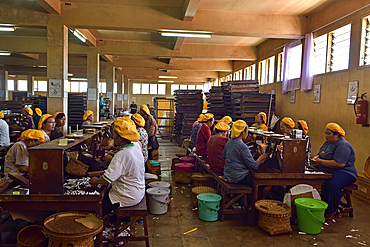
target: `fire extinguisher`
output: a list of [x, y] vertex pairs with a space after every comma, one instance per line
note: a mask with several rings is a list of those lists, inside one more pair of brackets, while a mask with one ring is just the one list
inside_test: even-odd
[[362, 96], [357, 97], [354, 107], [355, 107], [356, 120], [356, 124], [360, 124], [365, 125], [367, 124], [368, 110], [368, 101], [363, 98], [366, 98], [366, 93], [364, 93], [360, 95]]

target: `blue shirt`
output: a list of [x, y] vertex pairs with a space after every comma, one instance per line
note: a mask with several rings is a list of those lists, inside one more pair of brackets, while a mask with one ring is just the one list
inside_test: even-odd
[[338, 163], [345, 164], [344, 168], [337, 169], [326, 167], [322, 165], [319, 165], [319, 169], [325, 172], [331, 173], [339, 170], [347, 173], [353, 176], [357, 179], [358, 176], [356, 168], [354, 164], [356, 160], [355, 152], [350, 143], [343, 138], [340, 139], [333, 144], [326, 142], [322, 145], [318, 154], [320, 159], [327, 160], [333, 160]]
[[191, 136], [190, 134], [191, 144], [191, 148], [192, 150], [195, 146], [196, 147], [197, 134], [199, 129], [200, 129], [201, 125], [202, 124], [196, 124], [198, 125], [194, 125], [191, 130]]
[[228, 141], [222, 153], [222, 158], [225, 159], [224, 173], [224, 177], [231, 180], [234, 184], [240, 181], [248, 174], [250, 169], [258, 169], [259, 165], [257, 161], [253, 157], [247, 145], [241, 141], [237, 139], [233, 138]]

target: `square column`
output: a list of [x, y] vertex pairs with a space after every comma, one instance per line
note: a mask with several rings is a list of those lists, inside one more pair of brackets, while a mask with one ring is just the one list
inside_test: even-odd
[[34, 95], [34, 77], [31, 75], [27, 75], [27, 94], [28, 96], [33, 95]]
[[117, 84], [117, 92], [116, 107], [119, 108], [123, 108], [123, 76], [121, 70], [117, 70], [116, 74]]
[[8, 75], [8, 71], [5, 70], [0, 68], [0, 99], [1, 101], [8, 100], [8, 90], [7, 85]]
[[111, 115], [114, 115], [114, 96], [113, 92], [115, 79], [115, 66], [114, 68], [112, 64], [108, 64], [106, 68], [106, 97], [110, 99], [111, 101], [111, 103], [109, 109]]
[[[131, 104], [130, 97], [131, 94], [132, 96], [132, 84], [129, 79], [127, 75], [124, 75], [124, 93], [123, 104], [123, 108], [125, 108], [129, 109], [129, 105]], [[125, 95], [127, 95], [126, 97], [126, 101], [125, 99]], [[131, 83], [131, 85], [129, 84]]]
[[[88, 88], [88, 92], [87, 109], [93, 111], [95, 117], [95, 121], [99, 121], [99, 91], [98, 86], [99, 88], [100, 66], [100, 57], [99, 53], [93, 52], [87, 54], [87, 74]], [[93, 94], [95, 94], [95, 98], [94, 96]]]

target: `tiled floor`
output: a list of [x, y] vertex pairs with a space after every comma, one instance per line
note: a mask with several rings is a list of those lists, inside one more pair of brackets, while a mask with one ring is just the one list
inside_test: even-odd
[[[162, 173], [162, 181], [170, 182], [173, 187], [173, 199], [167, 213], [163, 215], [148, 215], [148, 219], [150, 240], [150, 246], [157, 247], [163, 247], [220, 246], [224, 247], [245, 246], [251, 247], [256, 246], [280, 246], [284, 247], [289, 246], [359, 246], [370, 245], [370, 205], [352, 197], [355, 211], [354, 212], [354, 218], [346, 217], [335, 218], [335, 223], [331, 222], [317, 235], [304, 235], [300, 234], [296, 225], [293, 225], [293, 233], [276, 236], [270, 236], [264, 232], [250, 221], [247, 217], [243, 218], [233, 216], [226, 217], [224, 222], [217, 221], [213, 222], [205, 222], [199, 219], [197, 210], [192, 210], [191, 195], [191, 186], [176, 184], [172, 181], [172, 175], [170, 169], [172, 160], [177, 152], [185, 154], [185, 149], [178, 147], [178, 145], [167, 140], [160, 140], [160, 158]], [[131, 242], [126, 246], [145, 246], [144, 242]], [[198, 228], [197, 230], [188, 234], [184, 235], [184, 233], [194, 228]], [[136, 228], [143, 228], [140, 224]]]

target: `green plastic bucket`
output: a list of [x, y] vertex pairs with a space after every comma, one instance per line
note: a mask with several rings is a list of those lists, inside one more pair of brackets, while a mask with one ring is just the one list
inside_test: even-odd
[[317, 234], [321, 232], [321, 228], [323, 223], [325, 223], [325, 219], [324, 215], [325, 211], [328, 206], [326, 202], [319, 200], [311, 198], [299, 198], [295, 200], [295, 205], [297, 206], [297, 210], [298, 226], [299, 230], [304, 232], [308, 234]]
[[222, 198], [220, 195], [211, 193], [205, 193], [197, 195], [199, 212], [199, 217], [201, 220], [208, 221], [216, 221], [218, 218], [218, 212], [220, 209], [220, 202]]

